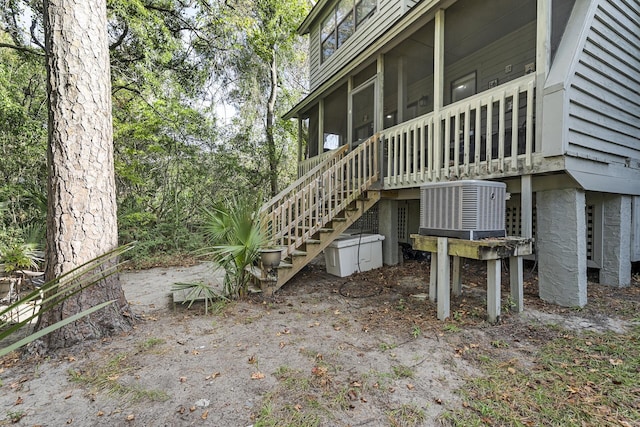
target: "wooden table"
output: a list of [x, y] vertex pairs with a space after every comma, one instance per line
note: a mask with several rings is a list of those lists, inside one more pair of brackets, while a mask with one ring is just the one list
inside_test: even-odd
[[[493, 323], [497, 321], [501, 313], [501, 260], [509, 257], [510, 275], [510, 292], [517, 312], [521, 312], [523, 308], [523, 266], [522, 257], [533, 253], [533, 239], [516, 237], [496, 238], [477, 240], [469, 240], [412, 234], [413, 249], [431, 253], [431, 264], [429, 285], [429, 297], [431, 301], [437, 301], [437, 316], [440, 321], [450, 317], [450, 283], [454, 295], [461, 295], [460, 258], [466, 258], [487, 261], [487, 306], [488, 320]], [[453, 256], [453, 271], [450, 278], [450, 256]]]

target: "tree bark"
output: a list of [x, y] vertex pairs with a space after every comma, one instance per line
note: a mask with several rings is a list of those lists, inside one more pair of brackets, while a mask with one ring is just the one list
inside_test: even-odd
[[272, 49], [272, 57], [269, 65], [270, 75], [270, 95], [267, 103], [266, 124], [266, 133], [269, 168], [269, 179], [271, 192], [271, 196], [274, 197], [278, 194], [278, 162], [277, 149], [274, 134], [275, 106], [277, 98], [278, 80], [278, 73], [275, 50], [275, 45]]
[[[118, 243], [113, 150], [110, 71], [105, 0], [44, 0], [45, 30], [49, 102], [48, 198], [46, 265], [46, 276], [49, 281], [116, 247]], [[129, 308], [117, 276], [113, 275], [85, 290], [41, 316], [37, 328], [41, 328], [107, 300], [117, 301], [102, 310], [62, 328], [46, 337], [44, 343], [47, 349], [65, 347], [87, 339], [95, 339], [132, 328]]]

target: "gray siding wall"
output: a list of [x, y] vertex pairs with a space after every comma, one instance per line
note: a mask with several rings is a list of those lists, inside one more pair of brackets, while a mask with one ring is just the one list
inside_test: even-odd
[[[444, 96], [445, 104], [449, 104], [451, 96], [451, 87], [453, 80], [476, 70], [476, 85], [477, 93], [487, 90], [490, 82], [496, 78], [501, 85], [524, 75], [525, 64], [535, 63], [535, 52], [536, 26], [534, 22], [500, 39], [495, 42], [455, 63], [448, 65], [445, 69]], [[429, 99], [433, 99], [433, 75], [408, 86], [408, 104], [415, 102], [423, 95], [427, 95]], [[385, 99], [385, 105], [396, 107], [396, 99]], [[508, 65], [512, 66], [511, 72], [506, 73], [504, 68]], [[423, 114], [427, 111], [420, 111], [419, 114]], [[526, 49], [529, 45], [532, 49]]]
[[624, 163], [629, 159], [640, 159], [640, 3], [636, 0], [601, 0], [595, 11], [595, 15], [587, 34], [586, 42], [580, 53], [568, 90], [569, 109], [568, 113], [568, 136], [567, 155], [572, 155], [599, 160], [609, 163]]
[[[471, 72], [476, 71], [476, 85], [477, 93], [487, 90], [490, 80], [498, 79], [499, 84], [503, 84], [520, 77], [524, 75], [525, 64], [535, 63], [536, 22], [533, 22], [455, 63], [449, 65], [445, 68], [444, 99], [446, 104], [451, 103], [451, 87], [453, 81]], [[509, 73], [505, 73], [505, 66], [511, 65], [512, 69]]]
[[405, 11], [411, 8], [419, 2], [419, 0], [404, 0], [404, 5]]
[[325, 62], [321, 64], [320, 26], [326, 15], [324, 15], [310, 29], [310, 82], [311, 90], [315, 89], [323, 82], [337, 72], [347, 63], [380, 36], [400, 18], [404, 11], [404, 0], [378, 0], [378, 11], [364, 24]]

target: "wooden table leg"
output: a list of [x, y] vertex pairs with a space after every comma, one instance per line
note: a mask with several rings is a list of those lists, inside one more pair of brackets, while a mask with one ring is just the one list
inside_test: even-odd
[[509, 258], [510, 284], [510, 296], [514, 303], [516, 312], [522, 312], [524, 307], [523, 298], [523, 261], [521, 256], [513, 256]]
[[448, 252], [448, 239], [445, 237], [438, 237], [437, 284], [437, 316], [439, 320], [444, 320], [450, 317], [450, 262]]
[[452, 272], [453, 270], [452, 279], [452, 293], [456, 296], [460, 296], [462, 292], [461, 273], [461, 258], [457, 256], [453, 256], [453, 263]]
[[435, 302], [437, 299], [436, 287], [438, 274], [437, 275], [438, 265], [438, 257], [437, 252], [431, 253], [430, 269], [429, 292], [429, 298], [431, 302]]
[[494, 323], [497, 321], [501, 313], [501, 259], [495, 260], [487, 260], [487, 303], [488, 321]]

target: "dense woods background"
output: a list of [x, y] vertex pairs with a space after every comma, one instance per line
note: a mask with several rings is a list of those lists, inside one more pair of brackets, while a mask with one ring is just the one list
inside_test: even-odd
[[[200, 220], [203, 207], [212, 205], [230, 194], [256, 194], [265, 199], [287, 185], [294, 178], [297, 148], [295, 124], [279, 119], [305, 91], [306, 43], [296, 36], [296, 29], [311, 5], [303, 0], [200, 0], [196, 1], [148, 0], [111, 0], [107, 2], [110, 51], [116, 183], [120, 243], [139, 242], [129, 256], [142, 265], [160, 262], [192, 253], [201, 246]], [[12, 242], [43, 241], [46, 215], [46, 191], [47, 101], [42, 5], [40, 1], [1, 0], [0, 33], [0, 240], [6, 247]]]

